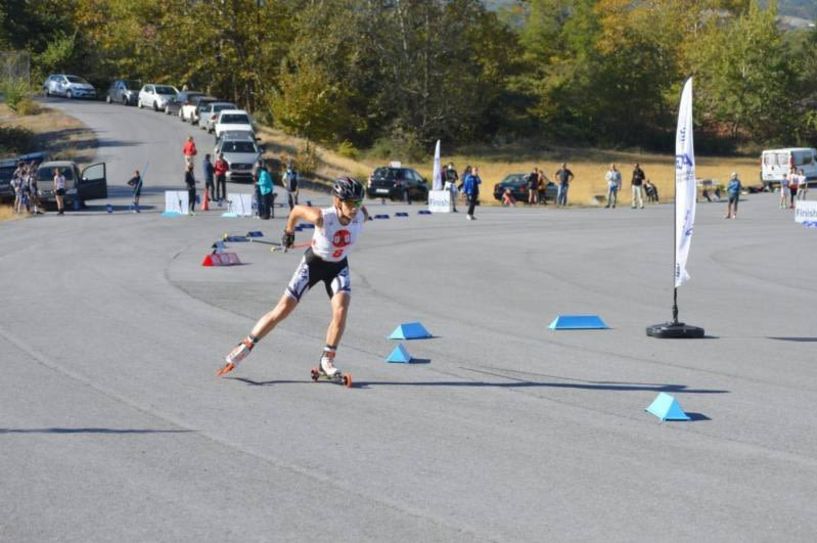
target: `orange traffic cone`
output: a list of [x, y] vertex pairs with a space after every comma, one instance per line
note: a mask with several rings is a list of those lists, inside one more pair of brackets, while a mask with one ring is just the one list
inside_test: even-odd
[[202, 207], [202, 211], [208, 211], [209, 209], [209, 196], [208, 191], [205, 187], [204, 196]]

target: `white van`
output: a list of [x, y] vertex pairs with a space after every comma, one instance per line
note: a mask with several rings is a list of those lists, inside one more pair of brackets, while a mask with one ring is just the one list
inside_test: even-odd
[[817, 149], [811, 148], [784, 148], [786, 149], [763, 150], [761, 160], [761, 180], [765, 190], [772, 190], [775, 185], [779, 185], [785, 174], [789, 172], [792, 166], [802, 171], [809, 182], [817, 181]]

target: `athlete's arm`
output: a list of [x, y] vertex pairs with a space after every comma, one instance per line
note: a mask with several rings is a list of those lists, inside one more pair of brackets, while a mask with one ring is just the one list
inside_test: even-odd
[[300, 220], [313, 224], [320, 229], [323, 224], [323, 217], [320, 208], [297, 205], [293, 209], [289, 215], [285, 229], [286, 232], [293, 233], [298, 222]]

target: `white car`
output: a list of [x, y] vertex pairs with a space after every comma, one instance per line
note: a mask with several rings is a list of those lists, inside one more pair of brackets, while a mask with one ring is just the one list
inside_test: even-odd
[[775, 186], [779, 185], [784, 176], [790, 172], [791, 168], [803, 171], [808, 183], [817, 179], [817, 149], [811, 148], [785, 148], [781, 149], [763, 150], [761, 157], [761, 179], [764, 189], [769, 191], [774, 190]]
[[219, 112], [218, 117], [214, 126], [215, 137], [218, 140], [223, 132], [228, 131], [238, 131], [255, 132], [255, 128], [248, 112], [241, 110], [234, 109], [232, 110], [223, 110]]
[[154, 111], [163, 111], [167, 105], [169, 100], [173, 99], [177, 96], [178, 90], [174, 87], [169, 85], [147, 84], [142, 87], [139, 93], [137, 100], [137, 105], [140, 109], [144, 107], [153, 108]]
[[45, 81], [42, 88], [45, 95], [50, 96], [54, 95], [63, 96], [69, 99], [76, 98], [96, 98], [96, 90], [91, 84], [81, 77], [73, 75], [61, 74], [52, 74]]

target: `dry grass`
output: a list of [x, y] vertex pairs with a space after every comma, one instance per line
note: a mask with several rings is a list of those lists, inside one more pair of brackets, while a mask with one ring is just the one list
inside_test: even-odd
[[22, 217], [26, 215], [18, 215], [14, 213], [12, 206], [8, 205], [0, 205], [0, 222], [2, 222], [17, 219]]
[[[639, 163], [649, 179], [656, 185], [662, 202], [670, 201], [674, 194], [674, 155], [667, 155], [587, 149], [555, 148], [539, 151], [514, 145], [499, 149], [487, 149], [467, 154], [440, 157], [444, 165], [453, 161], [460, 173], [466, 165], [478, 166], [483, 183], [481, 200], [492, 204], [492, 186], [511, 173], [528, 173], [536, 166], [543, 170], [552, 181], [561, 163], [566, 162], [575, 176], [568, 195], [572, 204], [591, 206], [604, 205], [607, 189], [605, 174], [610, 164], [615, 162], [622, 173], [623, 190], [619, 197], [623, 204], [630, 200], [630, 177], [635, 162]], [[756, 183], [759, 159], [739, 157], [697, 157], [696, 177], [726, 184], [731, 171], [737, 171], [745, 185]], [[387, 161], [356, 161], [342, 156], [328, 149], [317, 147], [319, 162], [318, 173], [331, 178], [341, 174], [366, 178], [373, 168]], [[261, 135], [274, 157], [294, 158], [305, 141], [278, 130], [264, 129]], [[431, 159], [426, 163], [405, 163], [430, 179], [433, 165]]]
[[42, 106], [38, 113], [27, 115], [18, 115], [11, 111], [6, 104], [0, 104], [0, 123], [19, 126], [32, 131], [35, 135], [35, 148], [30, 151], [40, 150], [48, 152], [52, 160], [73, 160], [77, 162], [87, 162], [92, 159], [96, 151], [96, 142], [93, 132], [78, 120], [57, 110]]

